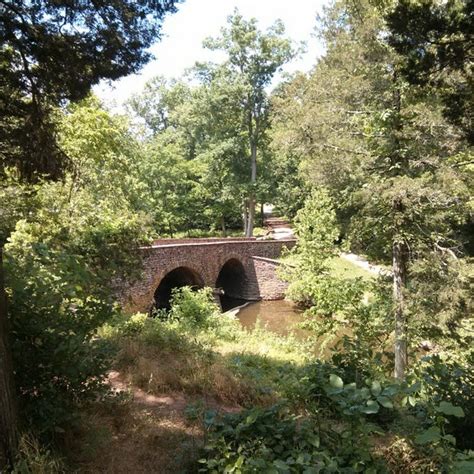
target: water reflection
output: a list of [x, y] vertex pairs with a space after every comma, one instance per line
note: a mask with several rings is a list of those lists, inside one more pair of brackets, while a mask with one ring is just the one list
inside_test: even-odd
[[220, 299], [221, 307], [223, 312], [226, 312], [234, 308], [239, 307], [248, 302], [246, 301], [248, 300], [231, 297], [224, 294], [220, 295]]
[[281, 335], [286, 335], [292, 331], [301, 336], [305, 336], [305, 332], [295, 326], [303, 320], [302, 312], [298, 309], [294, 303], [284, 300], [278, 300], [276, 301], [262, 301], [249, 304], [239, 310], [236, 315], [243, 327], [250, 329], [254, 329], [257, 319], [258, 319], [264, 327], [271, 331]]

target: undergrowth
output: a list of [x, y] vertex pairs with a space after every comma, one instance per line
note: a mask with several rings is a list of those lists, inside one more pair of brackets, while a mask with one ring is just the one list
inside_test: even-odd
[[[146, 315], [119, 316], [101, 329], [99, 337], [116, 350], [113, 369], [119, 376], [123, 391], [104, 397], [84, 414], [82, 431], [77, 433], [80, 452], [69, 458], [67, 466], [32, 440], [24, 442], [16, 472], [103, 472], [129, 472], [146, 467], [147, 472], [322, 473], [341, 472], [390, 473], [445, 472], [462, 474], [473, 472], [474, 462], [468, 435], [472, 419], [472, 368], [462, 360], [446, 359], [439, 355], [423, 358], [404, 383], [397, 383], [382, 370], [378, 358], [353, 342], [358, 341], [373, 347], [381, 328], [369, 324], [364, 312], [358, 312], [357, 325], [349, 319], [352, 330], [321, 360], [316, 357], [315, 338], [299, 339], [293, 334], [282, 337], [258, 325], [251, 331], [244, 329], [233, 316], [222, 315], [213, 301], [210, 289], [195, 291], [185, 287], [174, 293], [171, 312], [159, 312], [152, 318]], [[140, 406], [133, 398], [139, 392], [166, 404]], [[167, 403], [176, 404], [173, 408], [162, 409]], [[370, 313], [373, 320], [377, 308]]]
[[[220, 314], [219, 308], [212, 302], [207, 289], [195, 292], [185, 288], [175, 294], [171, 312], [166, 316], [150, 318], [140, 313], [126, 319], [119, 320], [103, 328], [102, 336], [115, 344], [118, 350], [115, 366], [130, 383], [150, 393], [159, 394], [163, 393], [182, 392], [188, 395], [201, 395], [230, 405], [247, 406], [254, 404], [266, 405], [275, 401], [284, 394], [288, 384], [281, 382], [291, 377], [296, 378], [297, 369], [308, 361], [308, 351], [304, 341], [299, 341], [293, 336], [285, 337], [274, 334], [258, 326], [254, 331], [245, 330], [234, 317]], [[196, 301], [200, 309], [196, 310]]]

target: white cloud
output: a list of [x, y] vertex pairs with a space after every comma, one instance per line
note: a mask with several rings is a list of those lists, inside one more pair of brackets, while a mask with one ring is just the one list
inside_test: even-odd
[[221, 27], [225, 25], [227, 16], [231, 14], [236, 7], [245, 18], [256, 17], [262, 30], [267, 28], [277, 19], [281, 19], [286, 26], [286, 34], [296, 42], [306, 41], [308, 50], [300, 59], [296, 59], [285, 67], [285, 71], [308, 70], [313, 66], [323, 50], [321, 43], [312, 36], [316, 21], [316, 14], [321, 12], [323, 5], [328, 4], [329, 0], [262, 0], [187, 0], [178, 6], [178, 12], [165, 18], [162, 30], [163, 36], [162, 40], [151, 47], [151, 51], [156, 58], [144, 67], [140, 73], [128, 76], [112, 83], [103, 82], [93, 89], [97, 95], [111, 106], [120, 106], [132, 94], [140, 91], [150, 78], [159, 74], [170, 78], [182, 75], [186, 68], [193, 66], [196, 61], [204, 61], [212, 59], [215, 54], [202, 48], [202, 41], [209, 36], [218, 36]]

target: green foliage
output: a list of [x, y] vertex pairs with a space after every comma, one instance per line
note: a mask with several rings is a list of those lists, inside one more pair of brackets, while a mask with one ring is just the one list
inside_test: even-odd
[[[33, 49], [24, 57], [35, 64], [30, 79], [42, 86], [40, 96], [24, 94], [21, 48], [0, 47], [6, 79], [0, 89], [0, 101], [11, 105], [0, 134], [9, 141], [0, 151], [3, 160], [17, 167], [3, 170], [0, 185], [0, 243], [5, 245], [6, 283], [22, 422], [44, 439], [59, 438], [77, 419], [77, 409], [105, 394], [104, 379], [116, 349], [116, 363], [132, 383], [151, 392], [180, 391], [251, 409], [222, 417], [205, 415], [209, 435], [202, 472], [375, 472], [387, 469], [373, 445], [395, 436], [402, 437], [414, 454], [427, 457], [442, 472], [470, 472], [472, 456], [458, 450], [473, 448], [472, 262], [464, 258], [462, 244], [472, 242], [472, 152], [464, 138], [470, 133], [465, 93], [471, 89], [463, 61], [466, 51], [458, 34], [466, 19], [461, 2], [448, 2], [428, 12], [426, 6], [398, 2], [387, 25], [372, 1], [352, 2], [341, 0], [329, 7], [317, 24], [328, 50], [311, 73], [294, 75], [269, 98], [268, 89], [275, 74], [295, 53], [279, 21], [265, 32], [235, 11], [218, 38], [206, 40], [206, 47], [226, 53], [225, 63], [195, 66], [199, 86], [156, 78], [129, 104], [141, 124], [107, 112], [93, 96], [59, 111], [53, 104], [85, 97], [93, 81], [100, 77], [116, 77], [147, 59], [141, 50], [158, 26], [154, 21], [174, 2], [161, 5], [151, 23], [133, 33], [136, 17], [127, 14], [149, 12], [149, 1], [129, 8], [125, 18], [116, 2], [106, 11], [119, 27], [112, 37], [135, 40], [127, 66], [106, 62], [100, 69], [96, 56], [85, 78], [83, 57], [74, 69], [63, 67], [69, 57], [45, 68]], [[306, 340], [273, 335], [258, 326], [252, 333], [241, 328], [235, 319], [220, 315], [211, 290], [185, 287], [174, 291], [171, 310], [152, 319], [141, 313], [124, 319], [114, 304], [114, 287], [122, 278], [133, 278], [140, 271], [137, 248], [153, 234], [170, 235], [221, 230], [224, 235], [252, 212], [256, 203], [270, 201], [291, 217], [299, 240], [283, 273], [290, 283], [289, 296], [306, 307], [304, 326], [312, 335]], [[371, 257], [389, 261], [394, 244], [403, 245], [406, 275], [400, 292], [414, 367], [405, 384], [391, 380], [394, 303], [388, 279], [352, 278], [354, 272], [334, 272], [340, 238]], [[16, 472], [54, 472], [62, 467], [31, 438], [22, 444]], [[37, 21], [47, 29], [38, 34], [51, 41], [64, 18], [37, 3]], [[200, 402], [188, 406], [187, 417], [195, 422], [206, 410]], [[419, 361], [419, 344], [427, 338], [435, 353]], [[53, 177], [62, 169], [62, 182], [46, 183], [35, 172], [38, 168]], [[19, 9], [27, 14], [23, 39], [31, 33], [30, 4]], [[85, 28], [96, 29], [94, 8], [80, 10], [91, 22]], [[452, 42], [426, 43], [427, 30]], [[443, 76], [437, 81], [431, 73], [443, 62]], [[74, 29], [60, 32], [75, 40]], [[37, 184], [21, 184], [20, 175]], [[313, 361], [317, 351], [326, 362]], [[416, 66], [410, 77], [406, 65]], [[18, 13], [5, 6], [11, 18]]]
[[473, 323], [472, 275], [474, 268], [468, 259], [457, 259], [450, 255], [447, 263], [442, 255], [436, 254], [425, 258], [413, 265], [412, 270], [413, 278], [407, 292], [410, 299], [409, 303], [410, 313], [418, 316], [410, 321], [410, 325], [412, 332], [412, 344], [415, 346], [420, 344], [422, 340], [428, 339], [435, 342], [452, 351], [462, 353], [474, 343], [474, 336], [470, 328]]
[[174, 236], [177, 231], [196, 227], [207, 223], [203, 217], [201, 221], [195, 217], [202, 202], [197, 192], [197, 177], [192, 164], [183, 158], [183, 150], [179, 143], [170, 140], [170, 136], [164, 133], [156, 137], [141, 150], [132, 170], [134, 178], [132, 189], [131, 203], [133, 208], [150, 216], [155, 235], [165, 235]]
[[468, 1], [459, 1], [439, 2], [432, 0], [421, 2], [412, 2], [404, 0], [393, 3], [395, 7], [384, 12], [390, 34], [387, 40], [403, 58], [402, 71], [411, 84], [425, 86], [429, 85], [437, 88], [443, 100], [444, 114], [449, 120], [462, 130], [472, 145], [474, 141], [474, 131], [472, 121], [473, 95], [474, 85], [469, 64], [472, 59], [472, 51], [473, 43], [471, 34], [472, 4]]
[[[464, 78], [457, 76], [467, 72], [451, 55], [444, 64], [436, 54], [448, 51], [464, 54], [465, 13], [460, 1], [437, 7], [417, 24], [407, 20], [429, 9], [429, 4], [411, 5], [407, 2], [395, 3], [394, 13], [389, 18], [396, 31], [389, 37], [383, 17], [372, 1], [350, 2], [342, 0], [332, 5], [319, 20], [319, 31], [326, 44], [327, 52], [311, 73], [294, 77], [280, 88], [275, 97], [276, 123], [275, 144], [282, 154], [296, 154], [311, 186], [318, 189], [323, 187], [332, 198], [341, 232], [353, 249], [373, 259], [392, 263], [395, 288], [393, 306], [384, 308], [398, 322], [386, 327], [395, 327], [396, 377], [403, 377], [406, 339], [414, 350], [421, 340], [436, 340], [446, 346], [469, 344], [469, 337], [457, 335], [471, 312], [469, 262], [463, 259], [464, 241], [470, 242], [460, 231], [468, 228], [471, 221], [471, 183], [469, 175], [471, 151], [465, 137], [443, 114], [444, 87], [415, 87], [404, 75], [403, 62], [412, 60], [420, 66], [426, 58], [435, 71], [442, 64], [449, 72], [449, 84], [456, 83], [466, 92], [469, 88]], [[301, 272], [292, 284], [289, 296], [309, 305], [322, 301], [334, 318], [341, 311], [337, 302], [339, 291], [344, 299], [343, 284], [331, 283], [322, 278], [322, 266], [313, 261], [314, 272], [306, 275]], [[431, 27], [434, 33], [455, 41], [437, 45], [426, 40]], [[396, 41], [406, 55], [402, 58], [392, 46]]]
[[189, 287], [184, 287], [173, 290], [171, 305], [171, 309], [168, 316], [172, 320], [178, 321], [185, 326], [203, 329], [213, 324], [215, 318], [221, 312], [213, 298], [212, 288], [205, 288], [194, 291]]
[[474, 370], [472, 350], [464, 357], [455, 354], [435, 355], [423, 358], [416, 369], [416, 374], [423, 383], [424, 397], [436, 409], [432, 416], [436, 416], [436, 412], [446, 416], [448, 422], [442, 427], [445, 435], [452, 435], [456, 438], [458, 447], [462, 449], [474, 449], [474, 437], [471, 429], [474, 415]]
[[[290, 40], [284, 38], [284, 27], [279, 21], [265, 32], [260, 31], [255, 18], [247, 21], [236, 11], [228, 20], [228, 25], [218, 38], [205, 40], [204, 47], [222, 51], [226, 58], [221, 64], [197, 64], [192, 71], [199, 84], [192, 86], [182, 80], [168, 81], [158, 76], [147, 83], [143, 92], [129, 100], [129, 107], [147, 129], [144, 134], [148, 143], [138, 165], [139, 190], [136, 201], [140, 208], [153, 214], [155, 230], [172, 236], [175, 232], [197, 227], [219, 229], [225, 237], [228, 228], [234, 228], [240, 225], [243, 212], [254, 211], [255, 201], [264, 202], [273, 197], [272, 188], [276, 181], [272, 169], [268, 135], [269, 125], [269, 103], [266, 89], [275, 74], [294, 54]], [[257, 181], [255, 169], [258, 163], [259, 176]]]
[[140, 269], [136, 248], [147, 240], [146, 218], [132, 211], [123, 182], [129, 171], [129, 148], [124, 147], [127, 136], [125, 128], [100, 108], [93, 98], [74, 108], [64, 117], [61, 140], [77, 170], [66, 175], [63, 181], [19, 187], [11, 182], [5, 181], [4, 198], [21, 193], [34, 205], [11, 199], [12, 208], [1, 232], [9, 236], [5, 248], [5, 273], [10, 321], [13, 336], [13, 351], [16, 379], [20, 401], [22, 421], [45, 438], [60, 433], [77, 418], [77, 407], [94, 400], [104, 392], [104, 377], [110, 362], [110, 349], [97, 338], [97, 329], [118, 312], [114, 302], [114, 286], [120, 278], [132, 278]]
[[34, 213], [38, 205], [35, 196], [37, 188], [36, 187], [23, 184], [19, 179], [18, 174], [12, 168], [3, 170], [5, 175], [0, 181], [0, 245], [3, 246], [14, 229], [17, 221], [28, 215]]
[[124, 324], [119, 325], [119, 330], [122, 335], [126, 337], [141, 334], [144, 330], [147, 323], [148, 315], [139, 313], [133, 315], [123, 323]]
[[86, 2], [75, 4], [61, 2], [53, 5], [45, 0], [32, 3], [2, 3], [2, 16], [0, 26], [0, 73], [3, 79], [0, 89], [0, 98], [2, 122], [1, 133], [2, 150], [1, 155], [2, 165], [15, 165], [27, 181], [35, 181], [43, 175], [57, 178], [66, 166], [66, 155], [57, 145], [57, 126], [54, 108], [67, 101], [77, 101], [83, 99], [94, 85], [102, 79], [114, 80], [136, 71], [152, 57], [147, 49], [158, 37], [162, 20], [166, 12], [175, 10], [173, 0], [149, 1], [138, 2], [126, 0], [107, 2]]
[[76, 416], [75, 409], [78, 403], [95, 399], [102, 389], [103, 378], [108, 365], [108, 358], [101, 343], [94, 338], [95, 330], [113, 315], [113, 309], [106, 290], [99, 287], [104, 283], [86, 266], [86, 259], [55, 248], [39, 240], [27, 225], [18, 226], [6, 248], [6, 283], [13, 340], [13, 354], [23, 419], [38, 431], [50, 434], [55, 430], [60, 430]]
[[343, 378], [332, 371], [340, 369], [328, 364], [316, 363], [305, 368], [303, 377], [300, 382], [306, 389], [304, 414], [297, 415], [289, 405], [281, 404], [266, 409], [256, 408], [217, 419], [213, 413], [206, 414], [204, 421], [210, 430], [209, 440], [206, 445], [206, 457], [200, 461], [205, 466], [201, 472], [259, 472], [268, 470], [272, 472], [382, 472], [386, 470], [383, 460], [376, 456], [371, 445], [373, 437], [384, 433], [384, 427], [396, 418], [402, 395], [414, 393], [418, 387], [374, 380], [368, 380], [360, 386], [355, 383], [344, 383]]
[[354, 450], [352, 459], [347, 456], [347, 450], [337, 443], [340, 439], [324, 438], [315, 419], [308, 417], [303, 419], [293, 414], [283, 405], [277, 405], [267, 409], [256, 408], [237, 414], [227, 415], [221, 419], [215, 419], [211, 413], [205, 419], [211, 431], [206, 447], [206, 457], [199, 461], [203, 466], [199, 472], [236, 472], [240, 473], [257, 472], [296, 473], [311, 472], [375, 472], [371, 458], [362, 450]]
[[[225, 150], [230, 145], [235, 149], [234, 154], [244, 165], [236, 175], [242, 184], [240, 191], [242, 210], [245, 216], [245, 236], [252, 236], [253, 232], [256, 198], [258, 194], [263, 203], [266, 196], [265, 175], [259, 172], [260, 179], [257, 179], [258, 164], [263, 164], [268, 157], [268, 132], [270, 127], [269, 116], [270, 107], [266, 89], [270, 84], [274, 76], [295, 54], [290, 40], [284, 37], [284, 26], [279, 20], [264, 32], [258, 29], [256, 19], [245, 20], [236, 9], [233, 15], [228, 17], [228, 27], [222, 29], [220, 37], [207, 39], [203, 45], [212, 50], [219, 50], [225, 53], [226, 61], [219, 65], [211, 64], [198, 64], [196, 68], [197, 75], [202, 79], [213, 98], [212, 103], [219, 108], [210, 108], [208, 119], [210, 125], [224, 135], [226, 148], [222, 149], [219, 142], [210, 139], [212, 149], [224, 160], [230, 155]], [[220, 175], [227, 182], [229, 167], [220, 167]], [[219, 120], [224, 110], [224, 120]]]
[[315, 190], [305, 203], [304, 207], [298, 211], [295, 219], [294, 228], [299, 241], [291, 252], [291, 263], [284, 271], [284, 277], [291, 282], [287, 294], [292, 299], [307, 304], [314, 303], [318, 298], [321, 291], [321, 285], [327, 285], [327, 280], [321, 277], [327, 272], [329, 260], [336, 254], [335, 242], [338, 236], [338, 228], [336, 222], [336, 216], [328, 193], [324, 190]]
[[167, 129], [171, 128], [180, 135], [186, 132], [181, 127], [182, 118], [180, 114], [180, 110], [186, 102], [191, 99], [191, 92], [189, 87], [185, 82], [173, 80], [168, 82], [163, 76], [156, 76], [146, 83], [142, 92], [133, 96], [128, 102], [128, 106], [134, 114], [144, 121], [148, 129], [154, 134]]

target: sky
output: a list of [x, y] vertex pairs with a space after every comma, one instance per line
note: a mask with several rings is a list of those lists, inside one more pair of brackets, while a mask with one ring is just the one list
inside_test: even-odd
[[110, 107], [120, 107], [132, 94], [140, 92], [147, 81], [158, 74], [169, 78], [178, 77], [184, 73], [185, 69], [193, 66], [196, 61], [217, 60], [217, 53], [202, 49], [202, 41], [209, 36], [218, 36], [221, 28], [226, 25], [226, 20], [236, 7], [245, 18], [255, 17], [258, 21], [260, 29], [266, 29], [277, 19], [281, 19], [286, 26], [286, 35], [296, 42], [306, 41], [306, 53], [285, 66], [284, 71], [290, 73], [298, 70], [309, 71], [323, 51], [323, 47], [320, 41], [313, 37], [317, 14], [322, 12], [323, 5], [328, 4], [329, 0], [188, 0], [178, 5], [178, 12], [165, 17], [162, 29], [162, 39], [149, 49], [155, 58], [142, 68], [139, 74], [134, 74], [113, 82], [103, 82], [94, 88], [94, 92]]

